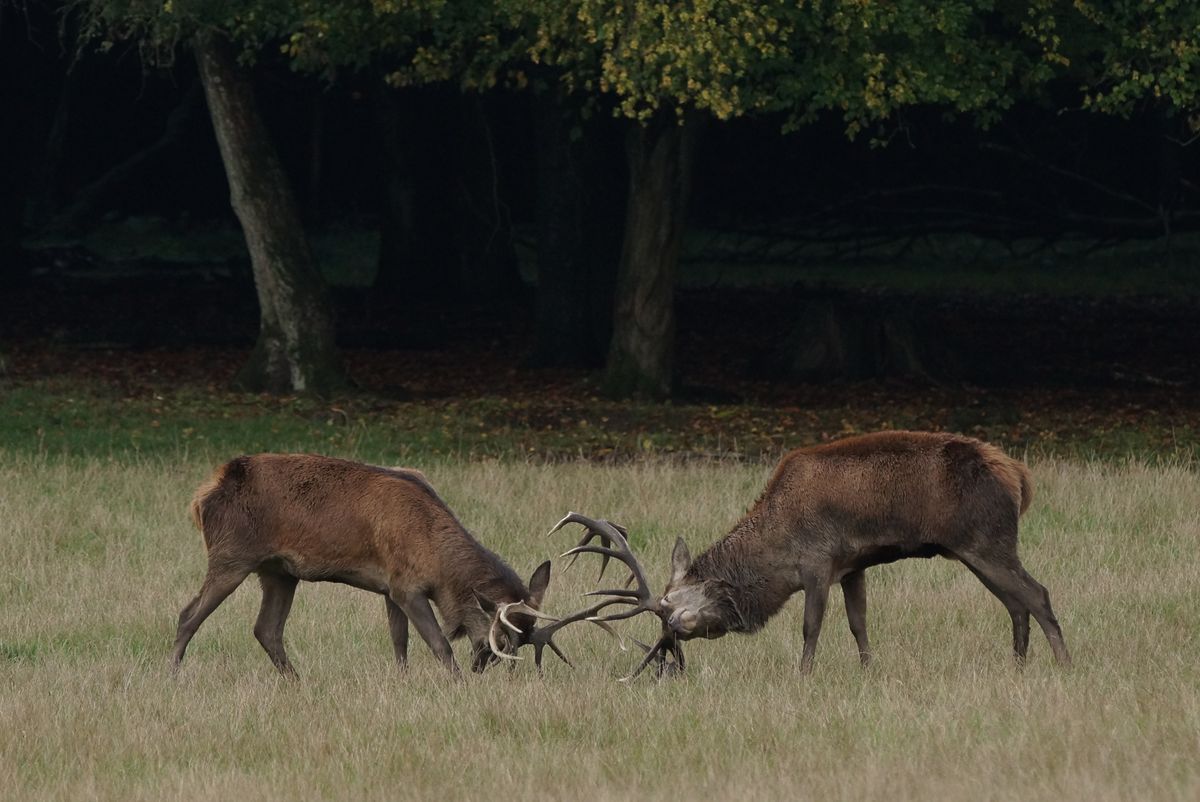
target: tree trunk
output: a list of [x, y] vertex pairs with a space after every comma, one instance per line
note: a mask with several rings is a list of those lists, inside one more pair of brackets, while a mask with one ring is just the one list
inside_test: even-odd
[[343, 385], [344, 376], [334, 340], [334, 331], [324, 285], [304, 234], [296, 201], [256, 107], [251, 79], [238, 65], [232, 48], [226, 40], [207, 32], [195, 36], [193, 43], [214, 129], [230, 187], [232, 206], [240, 222], [248, 248], [260, 306], [260, 332], [253, 354], [234, 380], [238, 386], [253, 391], [325, 394]]
[[672, 367], [675, 327], [674, 290], [690, 182], [696, 123], [692, 116], [678, 122], [670, 113], [660, 115], [645, 125], [632, 124], [628, 135], [629, 193], [614, 312], [614, 327], [604, 382], [606, 393], [618, 396], [639, 396], [660, 399], [670, 396], [673, 382]]
[[415, 200], [417, 180], [411, 155], [415, 149], [411, 128], [417, 121], [404, 124], [397, 90], [385, 84], [381, 76], [377, 81], [373, 97], [375, 117], [382, 157], [381, 162], [384, 179], [383, 207], [380, 217], [380, 244], [379, 265], [375, 281], [376, 288], [392, 292], [404, 292], [409, 295], [431, 294], [436, 288], [439, 272], [431, 267], [418, 251], [421, 239], [418, 235], [417, 208]]
[[514, 295], [522, 287], [513, 239], [511, 220], [501, 195], [501, 179], [492, 129], [483, 100], [479, 95], [471, 94], [459, 97], [459, 121], [460, 143], [454, 225], [459, 262], [456, 285], [460, 291], [493, 297]]
[[58, 204], [58, 189], [60, 168], [62, 164], [71, 113], [80, 87], [80, 57], [78, 53], [69, 59], [63, 76], [53, 119], [41, 157], [33, 167], [30, 197], [25, 212], [25, 225], [31, 229], [38, 229], [51, 218]]
[[936, 382], [962, 376], [961, 366], [948, 341], [938, 328], [935, 317], [915, 301], [892, 300], [884, 303], [847, 294], [835, 293], [811, 297], [798, 304], [795, 314], [796, 327], [767, 360], [775, 362], [770, 369], [771, 375], [804, 381], [822, 381], [834, 379], [860, 380], [899, 377]]
[[564, 104], [562, 95], [551, 90], [534, 97], [537, 161], [537, 344], [530, 362], [542, 366], [597, 367], [602, 364], [609, 333], [600, 317], [611, 319], [612, 291], [606, 278], [614, 274], [619, 253], [609, 254], [597, 237], [598, 215], [602, 215], [602, 176], [591, 175], [589, 151], [597, 151], [593, 129], [580, 136], [583, 121]]
[[320, 221], [322, 172], [324, 156], [324, 96], [322, 90], [318, 89], [313, 93], [311, 123], [307, 153], [308, 165], [306, 204], [307, 219], [311, 224]]

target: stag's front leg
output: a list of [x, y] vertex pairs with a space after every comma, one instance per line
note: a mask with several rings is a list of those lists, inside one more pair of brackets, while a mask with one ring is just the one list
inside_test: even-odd
[[428, 598], [422, 594], [413, 593], [402, 596], [393, 595], [393, 599], [412, 622], [423, 639], [432, 651], [453, 675], [459, 676], [461, 672], [455, 659], [449, 642], [442, 631], [434, 614]]
[[830, 586], [824, 578], [819, 579], [814, 577], [805, 583], [805, 600], [803, 634], [804, 639], [800, 670], [803, 675], [809, 674], [812, 670], [816, 647], [822, 624]]
[[408, 618], [400, 607], [385, 595], [385, 604], [390, 636], [392, 641], [395, 656], [398, 666], [402, 669], [407, 668], [408, 626]]
[[868, 666], [870, 659], [870, 653], [866, 623], [867, 602], [866, 595], [865, 572], [861, 570], [846, 575], [841, 581], [849, 627], [856, 641], [862, 666]]

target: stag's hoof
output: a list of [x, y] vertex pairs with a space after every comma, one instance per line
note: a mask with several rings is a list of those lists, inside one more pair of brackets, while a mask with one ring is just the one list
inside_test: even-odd
[[659, 665], [656, 671], [656, 677], [661, 680], [673, 679], [684, 676], [684, 669], [677, 663], [673, 661], [669, 661]]

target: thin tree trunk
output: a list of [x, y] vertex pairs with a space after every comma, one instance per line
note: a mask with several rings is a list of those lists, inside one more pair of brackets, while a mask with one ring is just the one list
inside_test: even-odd
[[663, 114], [644, 125], [632, 125], [628, 135], [629, 191], [622, 252], [615, 300], [613, 336], [609, 352], [604, 383], [606, 392], [615, 396], [669, 397], [673, 387], [673, 355], [675, 331], [674, 295], [679, 253], [688, 198], [697, 121], [692, 116], [677, 122], [673, 115]]
[[344, 376], [334, 340], [334, 331], [324, 285], [304, 234], [296, 201], [257, 109], [250, 78], [237, 63], [232, 47], [218, 35], [206, 32], [195, 36], [193, 45], [214, 128], [230, 188], [232, 205], [242, 227], [250, 255], [260, 306], [260, 331], [255, 350], [235, 380], [239, 386], [254, 391], [326, 394], [344, 383]]
[[324, 153], [324, 98], [322, 90], [318, 89], [314, 92], [308, 148], [308, 190], [306, 199], [307, 219], [313, 224], [320, 219], [322, 170]]
[[411, 154], [413, 138], [404, 134], [408, 131], [402, 119], [397, 90], [385, 84], [381, 76], [377, 82], [373, 97], [373, 103], [382, 156], [381, 162], [385, 184], [380, 226], [380, 256], [374, 287], [391, 291], [405, 291], [409, 294], [427, 294], [433, 290], [435, 273], [418, 255], [417, 214], [415, 199], [416, 181]]
[[502, 198], [498, 159], [491, 126], [482, 97], [472, 94], [459, 97], [460, 141], [455, 222], [459, 261], [457, 284], [460, 291], [489, 296], [512, 296], [522, 287], [508, 209]]
[[534, 97], [537, 161], [537, 329], [536, 349], [531, 361], [539, 366], [599, 366], [603, 354], [592, 330], [591, 299], [588, 271], [588, 254], [584, 251], [585, 203], [581, 172], [581, 138], [571, 138], [571, 123], [560, 95], [550, 90]]
[[28, 228], [35, 229], [40, 227], [52, 217], [58, 201], [59, 172], [62, 164], [71, 113], [80, 85], [80, 52], [76, 51], [68, 61], [63, 76], [53, 120], [45, 142], [43, 153], [33, 169], [30, 197], [25, 214], [25, 223]]

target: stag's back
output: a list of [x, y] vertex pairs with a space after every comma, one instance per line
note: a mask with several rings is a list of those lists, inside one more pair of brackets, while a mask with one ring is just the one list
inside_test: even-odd
[[995, 447], [971, 438], [945, 433], [883, 432], [793, 451], [784, 457], [750, 515], [760, 522], [774, 522], [781, 531], [834, 538], [850, 532], [868, 540], [940, 543], [967, 529], [1011, 530], [1014, 537], [1017, 518], [1027, 509], [1032, 497], [1032, 485], [1027, 468]]
[[307, 579], [342, 577], [372, 588], [403, 577], [406, 583], [438, 587], [461, 584], [453, 574], [485, 568], [489, 579], [499, 570], [504, 580], [521, 581], [497, 558], [471, 537], [418, 470], [379, 467], [314, 455], [288, 454], [261, 454], [236, 458], [220, 467], [196, 492], [191, 511], [210, 552], [228, 553], [246, 561], [281, 560], [290, 574]]

